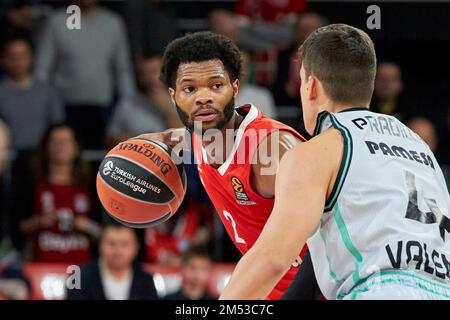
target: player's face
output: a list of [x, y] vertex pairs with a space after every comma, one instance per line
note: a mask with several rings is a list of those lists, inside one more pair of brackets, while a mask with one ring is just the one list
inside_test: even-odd
[[101, 241], [100, 250], [101, 257], [110, 269], [123, 269], [129, 267], [132, 263], [137, 253], [137, 246], [136, 239], [132, 231], [125, 228], [112, 228], [105, 231]]
[[234, 99], [238, 91], [239, 83], [239, 79], [231, 82], [229, 76], [220, 60], [210, 60], [208, 61], [187, 63], [181, 64], [178, 69], [175, 88], [169, 88], [169, 93], [177, 108], [180, 119], [187, 128], [193, 130], [195, 126], [200, 125], [203, 132], [209, 129], [221, 129], [232, 119], [234, 112]]
[[300, 84], [300, 94], [303, 112], [303, 116], [305, 127], [308, 133], [313, 134], [313, 132], [315, 127], [317, 114], [315, 112], [311, 102], [311, 85], [310, 81], [312, 77], [306, 77], [306, 73], [303, 64], [300, 71], [301, 86]]

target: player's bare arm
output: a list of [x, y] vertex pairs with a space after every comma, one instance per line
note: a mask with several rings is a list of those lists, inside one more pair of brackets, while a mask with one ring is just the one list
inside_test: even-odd
[[275, 192], [275, 205], [268, 221], [255, 244], [243, 257], [238, 264], [227, 287], [223, 291], [220, 299], [264, 299], [288, 269], [307, 239], [313, 234], [319, 225], [326, 199], [331, 192], [338, 170], [343, 149], [343, 138], [336, 129], [331, 129], [308, 142], [299, 144], [285, 154], [280, 163], [279, 171], [276, 177]]
[[266, 137], [260, 144], [253, 157], [252, 174], [253, 175], [252, 184], [253, 189], [260, 195], [266, 198], [272, 198], [275, 194], [275, 181], [276, 175], [281, 159], [287, 151], [291, 149], [302, 141], [288, 131], [280, 130], [281, 131], [276, 131]]

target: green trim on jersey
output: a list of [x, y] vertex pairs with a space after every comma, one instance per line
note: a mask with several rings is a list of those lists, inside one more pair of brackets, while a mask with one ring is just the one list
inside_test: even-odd
[[332, 114], [329, 114], [332, 123], [334, 127], [340, 131], [344, 139], [344, 148], [341, 162], [338, 174], [332, 190], [329, 196], [326, 201], [324, 210], [325, 212], [331, 210], [334, 206], [336, 202], [341, 190], [349, 169], [351, 163], [353, 147], [353, 143], [352, 138], [348, 129], [341, 124], [339, 122]]
[[336, 274], [333, 270], [331, 265], [331, 261], [327, 253], [328, 247], [328, 245], [324, 237], [322, 229], [322, 220], [321, 223], [319, 227], [319, 231], [320, 237], [322, 240], [324, 244], [325, 249], [325, 253], [326, 259], [328, 264], [329, 274], [333, 281], [337, 284], [341, 284], [343, 281], [343, 280], [338, 278]]
[[355, 292], [353, 293], [352, 294], [352, 295], [350, 299], [351, 300], [357, 300], [357, 296], [358, 294], [359, 293]]
[[[412, 287], [423, 290], [429, 293], [450, 299], [450, 287], [435, 281], [426, 278], [419, 275], [399, 270], [386, 270], [371, 275], [363, 279], [358, 283], [346, 294], [342, 294], [338, 295], [338, 299], [342, 299], [351, 293], [350, 299], [355, 299], [359, 293], [369, 292], [370, 288], [382, 284], [390, 284], [392, 283]], [[376, 276], [387, 277], [397, 276], [399, 278], [378, 279], [371, 283], [367, 283], [367, 281]], [[438, 292], [439, 288], [444, 292]]]
[[322, 112], [318, 114], [316, 122], [316, 126], [313, 133], [313, 136], [315, 136], [319, 134], [323, 119], [329, 114], [327, 111], [322, 111]]
[[355, 268], [352, 277], [355, 284], [362, 282], [359, 274], [360, 266], [363, 261], [363, 258], [361, 254], [358, 250], [354, 245], [352, 241], [346, 225], [341, 213], [338, 203], [336, 203], [334, 207], [334, 217], [340, 234], [345, 246], [350, 253], [355, 259]]

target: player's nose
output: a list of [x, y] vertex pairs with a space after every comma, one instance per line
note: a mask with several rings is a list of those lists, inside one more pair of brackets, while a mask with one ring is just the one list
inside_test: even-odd
[[199, 90], [196, 97], [196, 104], [197, 106], [210, 104], [214, 101], [213, 100], [208, 90]]

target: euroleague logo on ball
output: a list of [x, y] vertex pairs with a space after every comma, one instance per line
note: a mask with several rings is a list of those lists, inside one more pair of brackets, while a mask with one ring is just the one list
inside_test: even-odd
[[108, 175], [111, 173], [114, 167], [114, 165], [112, 161], [107, 161], [104, 166], [103, 169], [103, 174], [107, 176]]

